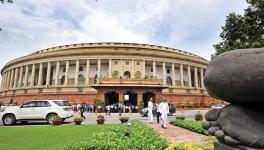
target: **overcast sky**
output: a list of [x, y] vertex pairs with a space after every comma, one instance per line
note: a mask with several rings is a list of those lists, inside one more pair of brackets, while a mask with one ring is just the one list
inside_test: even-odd
[[0, 33], [0, 68], [9, 61], [15, 58], [23, 56], [38, 50], [60, 45], [83, 42], [131, 42], [161, 45], [191, 52], [201, 56], [209, 60], [211, 55], [214, 51], [212, 45], [220, 41], [219, 36], [221, 32], [221, 27], [224, 23], [226, 16], [231, 12], [235, 12], [242, 14], [247, 5], [245, 0], [96, 0], [15, 0], [15, 4], [0, 4], [0, 26], [2, 30]]

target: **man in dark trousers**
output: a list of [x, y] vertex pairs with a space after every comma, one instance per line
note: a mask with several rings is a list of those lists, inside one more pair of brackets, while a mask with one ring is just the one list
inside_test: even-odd
[[157, 123], [159, 123], [160, 117], [161, 116], [160, 109], [160, 101], [158, 101], [157, 105], [156, 103], [157, 113]]
[[80, 116], [85, 120], [87, 118], [83, 115], [85, 111], [84, 104], [81, 104], [80, 112]]

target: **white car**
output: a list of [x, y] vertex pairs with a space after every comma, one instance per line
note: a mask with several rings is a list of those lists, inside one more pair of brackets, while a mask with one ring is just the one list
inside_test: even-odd
[[215, 109], [220, 109], [226, 106], [222, 104], [216, 104], [218, 105], [214, 105], [210, 108]]
[[31, 101], [26, 103], [19, 106], [8, 107], [0, 110], [0, 117], [4, 125], [13, 125], [18, 121], [26, 123], [27, 121], [38, 120], [45, 120], [49, 123], [52, 123], [53, 118], [56, 114], [57, 115], [63, 120], [64, 120], [73, 116], [73, 112], [70, 106], [69, 105], [68, 101], [64, 100], [33, 100]]

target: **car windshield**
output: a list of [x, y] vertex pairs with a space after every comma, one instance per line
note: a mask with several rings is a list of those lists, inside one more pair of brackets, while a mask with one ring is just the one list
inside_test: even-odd
[[69, 105], [68, 101], [52, 101], [59, 106], [69, 106]]

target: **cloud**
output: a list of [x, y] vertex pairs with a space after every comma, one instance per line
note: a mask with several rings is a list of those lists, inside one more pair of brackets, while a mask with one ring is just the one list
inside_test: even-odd
[[64, 1], [58, 0], [51, 1], [41, 0], [22, 0], [10, 5], [5, 4], [0, 6], [0, 26], [4, 29], [0, 33], [0, 54], [1, 52], [0, 67], [2, 68], [4, 64], [13, 59], [33, 52], [34, 51], [58, 45], [82, 42], [101, 42], [106, 41], [129, 42], [135, 42], [162, 45], [185, 50], [202, 56], [208, 59], [214, 51], [212, 45], [220, 40], [218, 37], [221, 31], [221, 26], [224, 25], [225, 16], [232, 11], [242, 13], [244, 8], [246, 8], [246, 2], [239, 0], [199, 0], [142, 0], [138, 1], [132, 0], [82, 0], [74, 1], [68, 0]]

